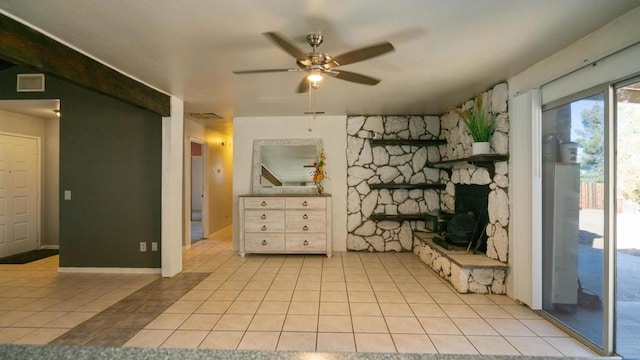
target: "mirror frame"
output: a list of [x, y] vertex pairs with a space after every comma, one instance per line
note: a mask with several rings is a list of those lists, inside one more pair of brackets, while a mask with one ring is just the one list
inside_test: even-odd
[[287, 146], [296, 145], [301, 146], [316, 145], [316, 154], [320, 154], [323, 144], [321, 139], [313, 138], [315, 139], [255, 139], [253, 142], [252, 178], [252, 194], [318, 194], [317, 187], [313, 186], [292, 186], [270, 187], [260, 187], [261, 168], [262, 146]]

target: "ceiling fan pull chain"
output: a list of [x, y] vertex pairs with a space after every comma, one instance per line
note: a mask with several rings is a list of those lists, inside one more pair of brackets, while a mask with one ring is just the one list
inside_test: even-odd
[[309, 110], [309, 114], [313, 114], [312, 115], [309, 119], [308, 132], [312, 132], [312, 122], [315, 118], [314, 108], [312, 102], [312, 93], [311, 95], [312, 89], [311, 84], [308, 80], [307, 82], [309, 87], [308, 96]]

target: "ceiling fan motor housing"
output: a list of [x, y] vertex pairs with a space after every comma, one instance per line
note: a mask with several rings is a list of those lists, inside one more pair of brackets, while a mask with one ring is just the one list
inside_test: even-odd
[[314, 48], [314, 52], [315, 52], [315, 48], [322, 44], [323, 40], [323, 36], [319, 33], [313, 33], [308, 35], [307, 36], [307, 40], [310, 46], [312, 46]]

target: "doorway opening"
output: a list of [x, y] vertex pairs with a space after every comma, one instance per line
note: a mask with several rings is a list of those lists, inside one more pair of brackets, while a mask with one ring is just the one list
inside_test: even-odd
[[0, 194], [2, 209], [7, 216], [2, 217], [5, 221], [0, 226], [3, 230], [0, 236], [0, 258], [41, 249], [59, 249], [59, 154], [60, 102], [57, 98], [45, 100], [0, 100], [0, 143], [3, 150], [1, 156], [2, 177]]
[[206, 173], [206, 144], [200, 143], [195, 140], [191, 140], [190, 145], [190, 157], [191, 161], [190, 184], [190, 242], [194, 243], [205, 238], [207, 227], [204, 220], [206, 207], [205, 199]]

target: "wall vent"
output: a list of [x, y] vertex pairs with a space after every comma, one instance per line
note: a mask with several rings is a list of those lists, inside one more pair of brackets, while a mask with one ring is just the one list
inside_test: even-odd
[[207, 112], [203, 113], [188, 113], [189, 116], [194, 119], [201, 120], [220, 119], [222, 119], [222, 117], [215, 113], [211, 112]]
[[44, 74], [17, 74], [17, 92], [45, 92], [45, 79]]

